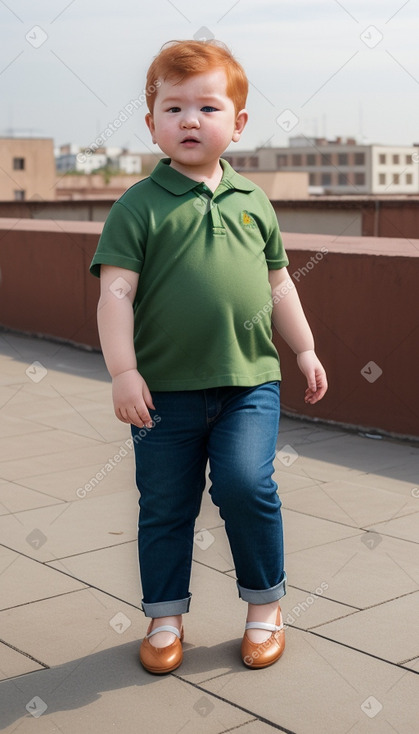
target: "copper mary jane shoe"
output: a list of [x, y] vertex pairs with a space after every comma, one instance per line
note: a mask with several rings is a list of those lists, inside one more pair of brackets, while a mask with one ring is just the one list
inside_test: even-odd
[[[180, 631], [175, 627], [168, 625], [160, 626], [151, 631], [152, 622], [151, 622], [140, 647], [140, 661], [144, 668], [148, 671], [155, 674], [163, 674], [171, 672], [181, 665], [183, 658], [182, 640], [184, 635], [183, 626]], [[166, 646], [159, 648], [154, 646], [149, 642], [149, 638], [161, 631], [168, 631], [173, 633], [177, 636], [174, 642]]]
[[253, 629], [260, 629], [270, 631], [272, 633], [268, 639], [260, 643], [255, 643], [250, 640], [245, 632], [242, 642], [241, 651], [242, 660], [247, 667], [254, 669], [258, 669], [266, 667], [274, 663], [279, 659], [283, 652], [285, 647], [285, 634], [280, 607], [278, 607], [276, 625], [259, 622], [247, 622], [244, 630]]

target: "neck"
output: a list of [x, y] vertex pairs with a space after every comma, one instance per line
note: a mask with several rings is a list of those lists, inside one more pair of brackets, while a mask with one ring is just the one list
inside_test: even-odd
[[217, 160], [204, 166], [185, 166], [175, 161], [171, 160], [170, 165], [172, 167], [179, 172], [193, 180], [205, 183], [214, 192], [222, 178], [223, 172], [219, 159]]

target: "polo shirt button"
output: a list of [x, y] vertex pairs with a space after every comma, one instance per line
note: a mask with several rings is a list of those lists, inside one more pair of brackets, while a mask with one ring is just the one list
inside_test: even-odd
[[212, 196], [213, 193], [205, 183], [201, 183], [203, 184], [200, 184], [199, 189], [201, 191]]

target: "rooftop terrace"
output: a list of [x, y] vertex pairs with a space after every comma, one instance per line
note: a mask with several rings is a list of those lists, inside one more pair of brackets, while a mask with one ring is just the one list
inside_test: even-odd
[[286, 566], [290, 587], [281, 605], [287, 627], [285, 654], [274, 667], [249, 672], [238, 657], [247, 606], [237, 598], [233, 565], [222, 522], [206, 490], [194, 544], [191, 613], [185, 617], [185, 657], [181, 668], [166, 677], [154, 677], [141, 668], [137, 652], [148, 623], [140, 610], [141, 590], [138, 578], [136, 541], [137, 495], [133, 480], [133, 458], [125, 443], [130, 430], [112, 415], [109, 380], [101, 355], [64, 345], [5, 332], [0, 335], [1, 402], [0, 521], [0, 723], [6, 734], [96, 732], [107, 733], [212, 734], [267, 734], [276, 730], [300, 734], [350, 733], [411, 734], [418, 732], [419, 614], [419, 464], [416, 444], [367, 436], [284, 417], [278, 440], [276, 475], [284, 510]]

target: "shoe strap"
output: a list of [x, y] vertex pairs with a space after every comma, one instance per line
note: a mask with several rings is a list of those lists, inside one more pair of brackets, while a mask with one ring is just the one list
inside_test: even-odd
[[164, 631], [172, 632], [173, 633], [180, 639], [181, 635], [181, 634], [177, 628], [173, 626], [168, 625], [164, 625], [156, 628], [146, 635], [147, 639], [159, 632]]
[[245, 630], [252, 629], [260, 629], [269, 631], [274, 632], [279, 631], [284, 628], [283, 622], [280, 626], [261, 622], [247, 622], [245, 626]]

